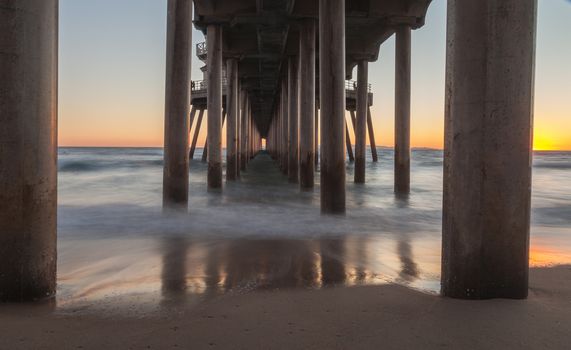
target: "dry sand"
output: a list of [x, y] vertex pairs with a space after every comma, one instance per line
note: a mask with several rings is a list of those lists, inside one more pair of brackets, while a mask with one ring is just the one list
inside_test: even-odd
[[397, 285], [346, 288], [342, 287], [319, 290], [289, 290], [254, 292], [241, 295], [229, 294], [213, 298], [177, 311], [134, 316], [83, 313], [69, 314], [46, 312], [35, 306], [0, 306], [0, 349], [188, 349], [475, 349], [571, 349], [571, 266], [557, 267], [531, 270], [530, 297], [526, 300], [458, 301], [422, 293]]

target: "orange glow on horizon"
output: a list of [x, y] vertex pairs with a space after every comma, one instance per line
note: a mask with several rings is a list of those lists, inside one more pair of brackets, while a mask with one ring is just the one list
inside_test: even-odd
[[556, 251], [543, 246], [537, 246], [532, 244], [530, 249], [529, 258], [529, 263], [531, 267], [540, 267], [569, 264], [571, 260], [571, 256], [563, 251]]
[[[107, 124], [96, 122], [89, 126], [69, 119], [65, 116], [60, 119], [59, 142], [60, 147], [163, 147], [163, 139], [162, 116], [150, 118], [156, 120], [151, 123], [129, 124], [137, 117], [126, 117], [124, 122], [115, 121]], [[533, 147], [534, 151], [546, 151], [571, 150], [571, 138], [569, 134], [571, 126], [565, 127], [568, 122], [555, 118], [536, 118]], [[411, 132], [411, 147], [416, 148], [423, 148], [442, 149], [444, 140], [443, 126], [426, 124], [419, 121], [418, 125], [413, 125]], [[384, 147], [394, 147], [393, 125], [385, 125], [374, 118], [374, 128], [377, 146]], [[203, 147], [206, 139], [206, 114], [198, 139], [197, 147]], [[348, 117], [351, 141], [354, 145], [354, 134]], [[225, 128], [222, 132], [223, 148], [225, 145]], [[189, 137], [191, 142], [194, 132], [195, 126], [194, 124]], [[367, 136], [367, 143], [369, 146], [369, 140]]]

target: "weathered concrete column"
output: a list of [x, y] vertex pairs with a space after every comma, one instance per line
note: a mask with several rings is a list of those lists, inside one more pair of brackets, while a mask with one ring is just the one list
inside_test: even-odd
[[0, 1], [0, 77], [0, 302], [29, 301], [54, 296], [56, 289], [57, 146], [58, 49], [58, 0], [44, 0], [40, 1]]
[[315, 169], [319, 165], [320, 147], [319, 135], [319, 131], [320, 115], [317, 101], [315, 101], [315, 125], [314, 130], [315, 136], [314, 134], [315, 157]]
[[241, 171], [246, 171], [247, 165], [247, 114], [249, 102], [247, 93], [244, 92], [243, 96], [241, 120], [240, 124], [241, 128], [241, 133], [240, 140], [241, 144], [240, 149], [241, 154], [240, 157], [240, 167]]
[[363, 60], [358, 63], [357, 84], [357, 97], [356, 106], [357, 112], [355, 124], [355, 164], [354, 183], [365, 183], [366, 149], [367, 123], [368, 97], [368, 62]]
[[283, 174], [288, 175], [288, 167], [289, 151], [288, 147], [289, 143], [289, 122], [288, 117], [289, 111], [288, 96], [288, 87], [287, 74], [282, 80], [282, 88], [281, 92], [282, 100], [282, 149], [283, 151], [281, 161]]
[[168, 0], [167, 37], [166, 82], [164, 142], [163, 191], [163, 207], [168, 208], [176, 207], [186, 210], [188, 203], [189, 179], [189, 120], [191, 67], [192, 25], [192, 0]]
[[227, 148], [226, 155], [226, 175], [227, 181], [236, 181], [238, 174], [237, 139], [237, 132], [238, 106], [238, 63], [236, 59], [227, 59], [227, 79], [228, 83], [227, 92], [227, 110], [226, 137]]
[[236, 165], [237, 179], [241, 178], [241, 113], [243, 101], [243, 92], [239, 78], [239, 74], [237, 74], [238, 87], [237, 99], [238, 102], [236, 118]]
[[247, 162], [249, 163], [251, 159], [252, 154], [251, 151], [252, 129], [252, 116], [251, 105], [249, 102], [248, 106], [247, 123], [248, 123], [247, 132]]
[[395, 186], [395, 192], [398, 194], [408, 194], [410, 191], [410, 122], [411, 98], [411, 27], [404, 25], [397, 28], [396, 33], [396, 57], [395, 62], [396, 66], [395, 79], [395, 170], [394, 178]]
[[444, 188], [442, 291], [445, 296], [472, 299], [500, 297], [505, 298], [526, 298], [528, 291], [528, 263], [530, 216], [533, 98], [536, 14], [537, 0], [485, 0], [474, 2], [449, 0], [448, 7]]
[[327, 120], [321, 121], [321, 211], [327, 213], [345, 213], [345, 84], [345, 0], [320, 0], [319, 15], [320, 69], [320, 107], [322, 115]]
[[300, 82], [299, 86], [300, 112], [299, 119], [300, 137], [300, 188], [303, 190], [312, 189], [314, 185], [315, 157], [315, 142], [316, 120], [315, 111], [316, 59], [316, 22], [312, 19], [304, 19], [301, 25], [300, 36], [299, 65]]
[[292, 57], [289, 61], [288, 77], [289, 83], [288, 99], [289, 105], [288, 113], [289, 135], [288, 170], [288, 179], [290, 183], [299, 183], [299, 112], [298, 67], [298, 57]]
[[208, 145], [208, 189], [218, 189], [222, 187], [222, 155], [221, 144], [222, 122], [222, 29], [220, 25], [210, 24], [207, 28], [207, 90], [208, 133], [207, 139]]
[[250, 109], [250, 102], [249, 100], [247, 104], [246, 117], [246, 124], [245, 129], [246, 133], [245, 135], [246, 141], [245, 139], [246, 145], [246, 151], [245, 149], [246, 155], [246, 164], [248, 164], [250, 160], [250, 147], [249, 149], [250, 140], [251, 136], [250, 131], [251, 116]]

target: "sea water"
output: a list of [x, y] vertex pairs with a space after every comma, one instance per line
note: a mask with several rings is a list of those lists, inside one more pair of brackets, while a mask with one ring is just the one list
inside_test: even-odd
[[[201, 148], [190, 163], [189, 213], [164, 216], [162, 209], [162, 148], [61, 148], [59, 152], [58, 273], [58, 304], [62, 307], [87, 307], [103, 300], [121, 299], [158, 305], [173, 300], [190, 302], [214, 295], [241, 293], [262, 289], [311, 288], [397, 283], [431, 293], [439, 293], [440, 281], [443, 154], [440, 150], [418, 149], [412, 151], [411, 195], [403, 199], [393, 194], [393, 149], [379, 148], [379, 162], [373, 164], [368, 153], [366, 185], [353, 184], [353, 164], [347, 161], [347, 214], [343, 216], [322, 216], [319, 207], [319, 172], [316, 173], [316, 186], [313, 192], [300, 192], [296, 184], [290, 184], [267, 154], [259, 155], [235, 183], [225, 183], [223, 192], [209, 192], [206, 187], [207, 164], [201, 162]], [[571, 263], [571, 152], [536, 152], [534, 156], [530, 265], [535, 267]]]

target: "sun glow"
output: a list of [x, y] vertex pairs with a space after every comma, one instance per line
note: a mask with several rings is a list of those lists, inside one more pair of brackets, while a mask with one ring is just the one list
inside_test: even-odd
[[563, 118], [545, 118], [540, 116], [536, 117], [536, 121], [534, 129], [534, 139], [533, 146], [534, 150], [539, 151], [570, 150], [571, 150], [571, 138], [570, 134], [571, 130], [571, 124]]

